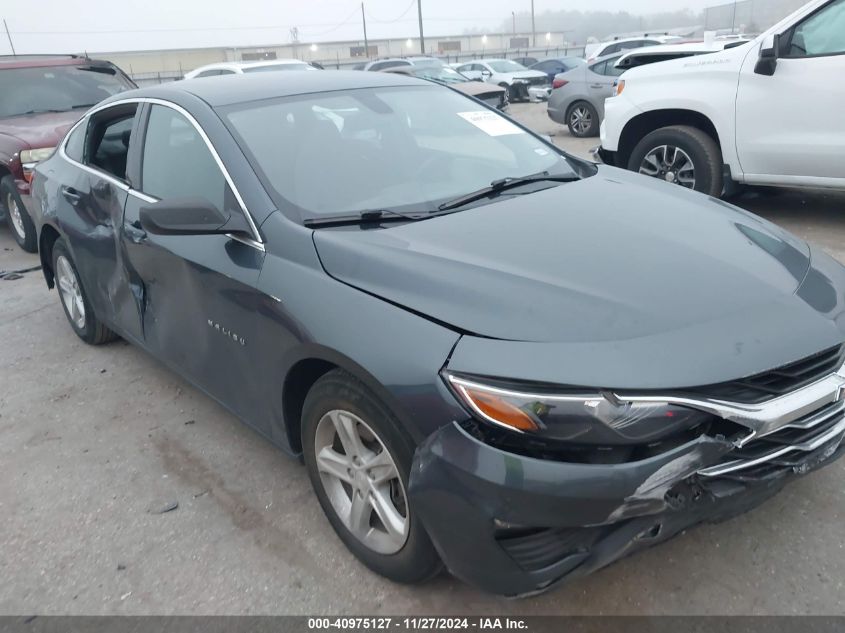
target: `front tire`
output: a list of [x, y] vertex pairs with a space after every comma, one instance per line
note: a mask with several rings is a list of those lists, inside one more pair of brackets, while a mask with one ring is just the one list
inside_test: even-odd
[[318, 380], [308, 393], [303, 407], [302, 428], [303, 453], [309, 476], [321, 506], [335, 531], [352, 553], [371, 570], [396, 582], [420, 583], [436, 575], [441, 568], [441, 562], [410, 502], [407, 492], [414, 445], [400, 423], [367, 387], [342, 370], [333, 370]]
[[656, 130], [645, 136], [635, 147], [631, 154], [628, 164], [628, 169], [646, 175], [662, 179], [719, 198], [723, 190], [722, 157], [719, 146], [713, 138], [698, 128], [687, 126], [671, 126]]
[[32, 253], [37, 252], [36, 229], [16, 188], [13, 176], [6, 176], [0, 182], [0, 198], [4, 207], [7, 223], [15, 240], [24, 251]]
[[85, 342], [92, 345], [97, 345], [109, 342], [117, 338], [116, 334], [97, 319], [82, 285], [75, 265], [65, 242], [63, 238], [59, 238], [53, 245], [52, 260], [52, 268], [56, 285], [66, 317], [74, 332]]
[[592, 105], [585, 101], [577, 101], [568, 108], [566, 116], [566, 122], [570, 132], [574, 136], [579, 138], [592, 137], [599, 135], [600, 124], [598, 113]]

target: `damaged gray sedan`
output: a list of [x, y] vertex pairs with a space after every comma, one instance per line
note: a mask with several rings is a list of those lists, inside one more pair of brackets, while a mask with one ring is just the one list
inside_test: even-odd
[[99, 104], [74, 127], [54, 155], [39, 164], [34, 182], [40, 255], [47, 286], [56, 286], [71, 328], [87, 343], [104, 343], [119, 336], [147, 350], [290, 455], [302, 456], [321, 506], [341, 540], [367, 567], [398, 582], [421, 582], [445, 568], [488, 592], [527, 595], [590, 572], [703, 521], [718, 521], [757, 505], [791, 480], [841, 457], [844, 422], [845, 267], [768, 222], [701, 194], [621, 170], [575, 159], [501, 114], [446, 87], [393, 74], [329, 72], [282, 77], [255, 75], [187, 81], [124, 93]]

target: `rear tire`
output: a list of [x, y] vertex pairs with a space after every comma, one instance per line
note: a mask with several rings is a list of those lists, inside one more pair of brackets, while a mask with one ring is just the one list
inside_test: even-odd
[[32, 253], [37, 252], [36, 230], [33, 222], [16, 188], [13, 176], [9, 175], [0, 180], [0, 199], [4, 208], [8, 226], [15, 240], [24, 251]]
[[722, 195], [723, 187], [722, 156], [719, 146], [713, 138], [698, 128], [687, 126], [671, 126], [656, 130], [645, 136], [635, 147], [631, 154], [628, 164], [629, 170], [679, 184], [714, 197]]
[[[318, 500], [334, 530], [350, 551], [368, 568], [393, 581], [410, 584], [424, 582], [437, 574], [443, 566], [406, 493], [415, 444], [388, 409], [366, 386], [344, 371], [337, 369], [326, 374], [313, 385], [304, 402], [302, 421], [302, 439], [305, 464]], [[362, 510], [356, 513], [356, 500]]]
[[92, 345], [100, 345], [116, 339], [117, 335], [97, 319], [80, 280], [78, 272], [63, 237], [58, 239], [53, 245], [52, 258], [52, 268], [56, 285], [64, 311], [69, 323], [76, 334], [85, 342]]
[[600, 125], [599, 116], [595, 108], [589, 103], [585, 101], [576, 101], [567, 109], [566, 118], [566, 123], [569, 130], [572, 135], [579, 138], [593, 137], [599, 134]]

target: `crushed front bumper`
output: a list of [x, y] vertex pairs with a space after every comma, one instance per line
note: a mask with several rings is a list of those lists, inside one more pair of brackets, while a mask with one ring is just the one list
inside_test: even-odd
[[717, 522], [749, 510], [777, 492], [791, 478], [809, 472], [842, 456], [841, 435], [782, 469], [757, 477], [700, 477], [697, 471], [723, 460], [734, 447], [730, 441], [704, 436], [651, 459], [621, 464], [577, 464], [537, 459], [506, 452], [482, 443], [455, 422], [432, 435], [416, 452], [409, 487], [412, 501], [446, 566], [455, 576], [486, 591], [513, 597], [541, 592], [566, 579], [583, 576], [629, 554], [668, 539], [690, 526], [703, 522]]

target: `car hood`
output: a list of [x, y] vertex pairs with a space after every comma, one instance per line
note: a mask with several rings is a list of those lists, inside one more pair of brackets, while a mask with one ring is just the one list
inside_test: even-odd
[[511, 73], [502, 73], [514, 78], [526, 78], [548, 77], [547, 74], [540, 71], [532, 70], [527, 70], [523, 71], [519, 71]]
[[484, 94], [491, 95], [505, 92], [504, 88], [487, 83], [474, 81], [469, 81], [452, 84], [448, 84], [448, 86], [471, 96], [476, 96]]
[[[810, 249], [806, 244], [772, 224], [732, 206], [673, 185], [602, 165], [594, 176], [534, 193], [515, 197], [438, 218], [381, 229], [360, 230], [326, 229], [314, 233], [316, 248], [328, 274], [359, 289], [476, 337], [506, 341], [554, 343], [579, 346], [579, 351], [604, 349], [608, 363], [629, 344], [653, 346], [688, 341], [687, 352], [716, 340], [727, 346], [776, 345], [789, 357], [792, 344], [814, 336], [815, 352], [843, 337], [830, 322], [842, 291], [837, 282], [819, 282], [809, 295], [796, 292], [810, 270]], [[542, 379], [559, 381], [561, 377], [553, 371]], [[830, 266], [834, 276], [843, 268], [833, 261]]]
[[0, 134], [14, 138], [33, 149], [56, 146], [73, 124], [83, 116], [85, 111], [80, 109], [66, 112], [43, 113], [4, 118], [0, 119]]

